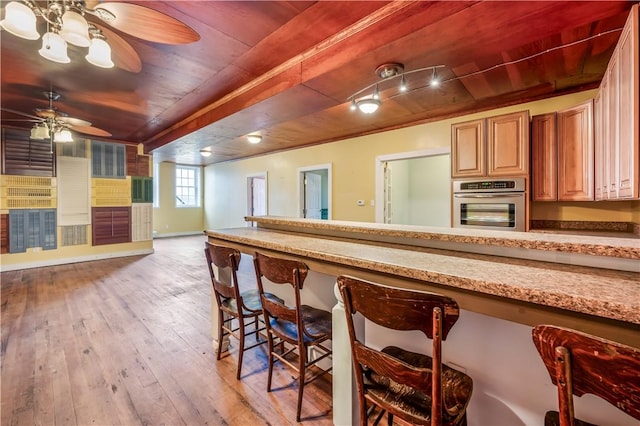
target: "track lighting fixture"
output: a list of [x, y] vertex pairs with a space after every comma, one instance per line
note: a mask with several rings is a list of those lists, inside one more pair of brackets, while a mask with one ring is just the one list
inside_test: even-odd
[[373, 98], [366, 98], [360, 100], [356, 102], [357, 108], [362, 112], [366, 114], [371, 114], [378, 110], [381, 104], [380, 100]]
[[439, 86], [440, 83], [438, 78], [436, 68], [433, 68], [433, 72], [430, 84], [432, 87], [436, 87]]
[[[366, 114], [374, 113], [381, 106], [380, 93], [380, 86], [389, 85], [386, 83], [400, 77], [400, 83], [398, 87], [398, 91], [403, 93], [408, 91], [408, 80], [412, 74], [427, 71], [432, 71], [432, 76], [429, 85], [435, 88], [439, 83], [436, 70], [445, 66], [443, 65], [438, 65], [420, 68], [408, 71], [404, 71], [404, 65], [399, 63], [385, 63], [376, 68], [375, 72], [382, 80], [371, 84], [358, 91], [349, 97], [351, 110], [357, 109]], [[358, 96], [372, 89], [371, 95], [357, 100]], [[423, 83], [422, 88], [426, 85]]]
[[69, 63], [70, 59], [67, 53], [67, 43], [81, 47], [88, 47], [89, 51], [86, 57], [87, 61], [96, 66], [110, 69], [114, 64], [111, 59], [111, 49], [100, 29], [88, 22], [83, 16], [83, 2], [75, 1], [61, 1], [49, 0], [46, 7], [42, 7], [35, 0], [23, 0], [23, 2], [12, 1], [8, 3], [5, 9], [5, 19], [0, 22], [0, 26], [8, 32], [19, 37], [31, 40], [36, 40], [41, 37], [37, 30], [37, 18], [41, 17], [46, 21], [47, 27], [46, 33], [42, 37], [42, 46], [39, 52], [41, 56], [51, 61], [61, 63]]

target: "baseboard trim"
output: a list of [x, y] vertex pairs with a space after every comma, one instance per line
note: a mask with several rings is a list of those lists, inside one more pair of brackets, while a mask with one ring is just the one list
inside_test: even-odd
[[71, 257], [69, 258], [53, 259], [35, 262], [22, 263], [7, 265], [0, 265], [0, 272], [4, 272], [27, 269], [52, 266], [75, 263], [108, 259], [113, 258], [152, 254], [154, 253], [154, 248], [148, 249], [108, 253], [85, 256]]
[[166, 238], [171, 237], [186, 236], [199, 235], [203, 235], [203, 231], [186, 231], [188, 232], [167, 233], [154, 233], [153, 237], [154, 239], [159, 238]]

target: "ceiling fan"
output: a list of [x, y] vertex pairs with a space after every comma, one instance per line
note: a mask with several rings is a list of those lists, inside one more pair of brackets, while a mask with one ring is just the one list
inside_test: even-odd
[[47, 0], [46, 2], [33, 0], [10, 1], [5, 8], [5, 19], [0, 22], [0, 26], [10, 33], [22, 38], [35, 40], [41, 37], [36, 28], [37, 18], [42, 18], [47, 26], [46, 33], [42, 36], [43, 44], [40, 55], [52, 61], [66, 63], [70, 61], [66, 51], [67, 43], [82, 47], [89, 47], [87, 61], [97, 66], [107, 68], [114, 66], [110, 56], [113, 48], [117, 66], [128, 71], [137, 72], [141, 71], [141, 61], [135, 50], [121, 37], [109, 28], [111, 28], [138, 38], [156, 43], [171, 44], [186, 44], [200, 40], [200, 35], [186, 24], [170, 16], [146, 6], [122, 2], [107, 2], [101, 3], [97, 0]]
[[42, 108], [34, 108], [34, 115], [2, 107], [1, 111], [25, 117], [20, 119], [6, 119], [3, 117], [2, 121], [9, 121], [32, 122], [34, 125], [31, 130], [30, 138], [38, 140], [49, 139], [51, 143], [56, 142], [73, 142], [71, 130], [87, 135], [104, 137], [112, 135], [108, 131], [92, 126], [90, 122], [78, 118], [70, 117], [65, 113], [57, 109], [52, 103], [60, 99], [61, 95], [53, 91], [46, 91], [42, 93], [49, 101], [48, 107]]

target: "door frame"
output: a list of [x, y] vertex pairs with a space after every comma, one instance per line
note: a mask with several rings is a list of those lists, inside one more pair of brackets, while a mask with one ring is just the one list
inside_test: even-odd
[[323, 170], [327, 170], [327, 220], [332, 220], [332, 163], [321, 164], [297, 168], [297, 191], [298, 195], [297, 206], [297, 211], [298, 217], [303, 218], [304, 216], [303, 210], [304, 208], [304, 176], [305, 172]]
[[[265, 183], [265, 212], [267, 216], [269, 211], [268, 196], [268, 181], [267, 172], [265, 171], [246, 175], [246, 215], [248, 216], [252, 215], [253, 199], [252, 181], [256, 178], [260, 178], [264, 179]], [[246, 226], [250, 227], [255, 225], [253, 222], [246, 222]]]
[[377, 156], [375, 160], [375, 223], [384, 223], [384, 164], [389, 161], [402, 160], [443, 155], [451, 155], [451, 146], [446, 147], [430, 148], [429, 149], [405, 152], [383, 155]]

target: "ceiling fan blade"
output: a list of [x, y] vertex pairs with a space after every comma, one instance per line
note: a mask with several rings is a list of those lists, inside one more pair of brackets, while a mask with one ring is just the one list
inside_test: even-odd
[[112, 49], [112, 59], [116, 67], [134, 73], [139, 73], [142, 69], [142, 64], [140, 58], [137, 53], [130, 44], [114, 32], [102, 25], [94, 24], [97, 27], [102, 31]]
[[2, 107], [0, 110], [6, 112], [26, 117], [36, 120], [41, 121], [43, 121], [40, 117], [11, 109]]
[[82, 126], [70, 125], [69, 127], [74, 131], [85, 134], [93, 136], [106, 137], [113, 136], [110, 132], [96, 127], [90, 126]]
[[194, 42], [200, 40], [200, 35], [186, 24], [170, 16], [156, 10], [147, 7], [129, 3], [121, 3], [109, 2], [107, 3], [99, 3], [95, 10], [89, 12], [102, 19], [100, 9], [105, 10], [116, 18], [112, 20], [103, 20], [108, 24], [116, 29], [141, 39], [157, 43], [172, 44], [185, 44]]
[[1, 121], [6, 122], [22, 122], [41, 123], [42, 121], [43, 120], [30, 119], [24, 118], [26, 119], [8, 119], [2, 118]]
[[80, 119], [66, 116], [64, 117], [59, 117], [56, 119], [72, 126], [86, 127], [91, 126], [92, 123], [85, 120]]

